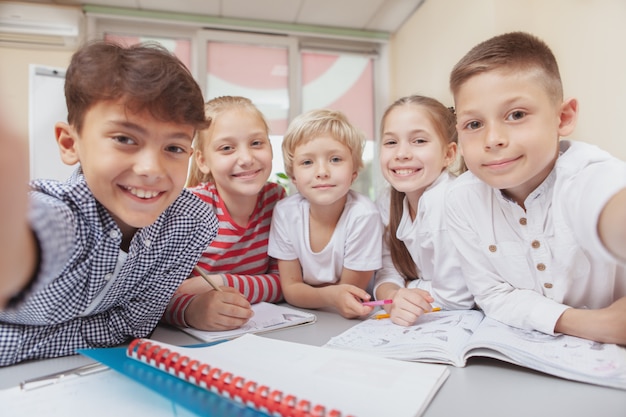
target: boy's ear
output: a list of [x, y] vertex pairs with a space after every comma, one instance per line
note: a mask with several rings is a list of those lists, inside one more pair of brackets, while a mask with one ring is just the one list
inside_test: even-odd
[[561, 104], [560, 115], [559, 114], [560, 120], [558, 132], [560, 137], [569, 136], [574, 130], [576, 125], [578, 112], [578, 104], [577, 99], [571, 98], [566, 100]]
[[62, 122], [57, 122], [55, 125], [55, 135], [57, 143], [59, 147], [60, 155], [63, 162], [67, 165], [73, 165], [80, 162], [77, 147], [77, 135], [73, 127], [66, 123]]

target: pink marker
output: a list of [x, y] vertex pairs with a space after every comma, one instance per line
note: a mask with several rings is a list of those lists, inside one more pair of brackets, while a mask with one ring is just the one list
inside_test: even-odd
[[362, 305], [367, 306], [378, 306], [392, 303], [392, 300], [390, 299], [386, 299], [382, 300], [362, 302]]

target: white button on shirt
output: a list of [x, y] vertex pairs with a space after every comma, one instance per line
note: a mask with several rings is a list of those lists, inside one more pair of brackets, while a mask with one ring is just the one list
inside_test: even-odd
[[583, 143], [563, 140], [560, 144], [561, 152], [554, 169], [542, 184], [530, 194], [524, 203], [526, 210], [467, 172], [456, 180], [447, 196], [446, 212], [449, 229], [462, 260], [463, 270], [470, 290], [487, 315], [513, 326], [553, 334], [556, 322], [567, 306], [579, 308], [603, 308], [626, 294], [626, 265], [615, 260], [603, 246], [597, 234], [598, 217], [607, 200], [626, 185], [626, 164], [594, 146]]

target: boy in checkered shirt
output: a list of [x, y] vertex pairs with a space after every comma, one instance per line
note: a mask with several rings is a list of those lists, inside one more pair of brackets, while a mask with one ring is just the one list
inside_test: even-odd
[[[184, 189], [195, 130], [207, 127], [201, 91], [189, 72], [178, 59], [160, 46], [143, 44], [127, 47], [100, 41], [87, 44], [74, 54], [66, 75], [65, 93], [68, 110], [68, 123], [58, 122], [54, 129], [63, 162], [70, 165], [79, 164], [73, 175], [65, 182], [38, 180], [31, 182], [28, 203], [21, 198], [22, 182], [1, 181], [3, 194], [0, 249], [3, 253], [0, 276], [11, 287], [0, 293], [0, 302], [5, 307], [0, 313], [0, 365], [10, 365], [24, 360], [71, 355], [79, 348], [112, 346], [151, 333], [159, 321], [174, 291], [189, 274], [202, 252], [215, 236], [217, 229], [215, 216], [205, 203]], [[6, 165], [4, 175], [11, 174]]]

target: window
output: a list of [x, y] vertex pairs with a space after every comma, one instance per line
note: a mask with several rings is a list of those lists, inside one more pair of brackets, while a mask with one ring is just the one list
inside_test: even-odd
[[270, 127], [270, 136], [274, 150], [273, 173], [269, 180], [278, 181], [276, 174], [284, 171], [280, 145], [289, 122], [298, 114], [316, 108], [330, 108], [344, 112], [352, 123], [364, 132], [367, 141], [363, 157], [365, 166], [352, 188], [374, 199], [381, 181], [377, 166], [377, 150], [375, 144], [378, 114], [376, 103], [386, 101], [381, 96], [380, 77], [376, 70], [381, 67], [380, 51], [384, 45], [371, 42], [307, 36], [289, 33], [266, 34], [250, 33], [248, 27], [241, 30], [211, 30], [195, 25], [168, 22], [127, 21], [101, 16], [91, 19], [92, 31], [103, 37], [127, 43], [146, 41], [157, 41], [174, 53], [188, 66], [202, 88], [206, 100], [223, 95], [239, 95], [249, 97], [265, 116]]
[[267, 120], [273, 134], [280, 135], [284, 134], [288, 125], [290, 105], [288, 79], [288, 50], [283, 47], [269, 47], [243, 44], [219, 42], [207, 42], [206, 79], [205, 95], [207, 99], [225, 95], [238, 95], [250, 98], [264, 115]]

